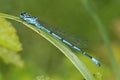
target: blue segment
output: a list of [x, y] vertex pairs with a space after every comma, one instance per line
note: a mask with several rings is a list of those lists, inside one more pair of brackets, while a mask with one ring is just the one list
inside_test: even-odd
[[100, 66], [100, 62], [94, 58], [92, 56], [92, 60], [96, 65]]
[[34, 25], [38, 28], [44, 31], [49, 33], [54, 37], [60, 40], [67, 45], [80, 52], [84, 55], [90, 58], [96, 65], [100, 66], [100, 62], [86, 53], [87, 52], [84, 52], [79, 48], [78, 47], [73, 45], [69, 42], [63, 39], [61, 39], [63, 38], [54, 33], [52, 33], [52, 31], [43, 26], [40, 26], [42, 25], [38, 22], [38, 18], [35, 17], [30, 15], [27, 13], [21, 13], [20, 16], [20, 18], [26, 21], [26, 22]]
[[51, 31], [44, 27], [42, 27], [42, 30], [44, 30], [49, 33], [51, 32]]
[[72, 46], [72, 44], [65, 40], [63, 40], [64, 43], [70, 46]]
[[43, 29], [42, 28], [44, 27], [42, 26], [41, 25], [37, 23], [38, 24], [35, 24], [37, 28]]
[[85, 55], [87, 53], [85, 52], [81, 53]]
[[79, 48], [75, 46], [71, 47], [74, 48], [76, 50], [81, 52], [81, 48], [80, 50]]
[[60, 40], [63, 39], [61, 37], [54, 33], [52, 33], [53, 36]]

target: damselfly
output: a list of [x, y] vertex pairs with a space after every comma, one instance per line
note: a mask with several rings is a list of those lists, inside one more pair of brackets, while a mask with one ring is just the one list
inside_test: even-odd
[[46, 28], [45, 24], [41, 23], [41, 21], [39, 21], [37, 17], [32, 16], [27, 13], [23, 12], [25, 13], [21, 13], [20, 16], [20, 18], [27, 22], [27, 23], [35, 25], [36, 27], [48, 33], [52, 36], [63, 42], [65, 44], [74, 49], [78, 51], [92, 60], [96, 65], [100, 66], [100, 62], [96, 59], [93, 57], [89, 55], [84, 51], [80, 49], [80, 48], [68, 41], [62, 37], [55, 33], [51, 30], [47, 28]]

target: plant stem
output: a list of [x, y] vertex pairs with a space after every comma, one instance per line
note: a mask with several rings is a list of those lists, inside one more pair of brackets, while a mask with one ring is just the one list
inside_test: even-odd
[[119, 65], [118, 65], [114, 56], [114, 55], [111, 45], [110, 41], [104, 28], [104, 26], [101, 21], [97, 14], [96, 13], [92, 8], [89, 3], [88, 0], [81, 0], [82, 3], [86, 9], [92, 17], [96, 24], [101, 36], [103, 40], [106, 45], [107, 49], [108, 50], [111, 63], [116, 76], [116, 79], [119, 80], [120, 80], [120, 72]]

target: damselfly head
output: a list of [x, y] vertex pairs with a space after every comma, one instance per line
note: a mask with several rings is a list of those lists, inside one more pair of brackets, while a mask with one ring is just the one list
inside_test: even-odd
[[20, 18], [31, 24], [37, 24], [38, 22], [38, 18], [35, 17], [28, 14], [29, 13], [24, 12], [20, 14]]
[[23, 11], [20, 15], [20, 18], [30, 17], [30, 15], [28, 13], [24, 12]]

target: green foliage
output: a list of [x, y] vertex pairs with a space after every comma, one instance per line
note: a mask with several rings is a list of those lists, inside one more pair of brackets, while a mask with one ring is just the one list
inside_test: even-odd
[[2, 18], [0, 18], [0, 45], [7, 48], [11, 50], [18, 51], [22, 50], [22, 48], [17, 35], [16, 36], [16, 31], [13, 27], [11, 23], [6, 20]]
[[23, 62], [20, 57], [18, 53], [17, 55], [17, 52], [22, 50], [22, 48], [17, 35], [16, 36], [16, 31], [10, 22], [9, 22], [3, 18], [0, 18], [0, 58], [2, 58], [5, 63], [11, 63], [19, 67], [23, 67]]

